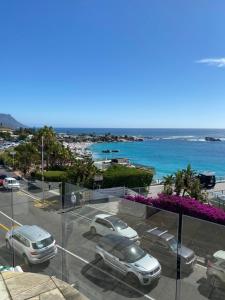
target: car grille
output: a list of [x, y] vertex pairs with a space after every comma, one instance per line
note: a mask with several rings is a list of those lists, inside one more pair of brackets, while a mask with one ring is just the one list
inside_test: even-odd
[[192, 261], [194, 258], [194, 254], [192, 255], [191, 256], [186, 258], [186, 261], [187, 263]]
[[149, 273], [150, 275], [154, 275], [160, 271], [160, 267], [158, 266], [157, 268], [150, 272]]

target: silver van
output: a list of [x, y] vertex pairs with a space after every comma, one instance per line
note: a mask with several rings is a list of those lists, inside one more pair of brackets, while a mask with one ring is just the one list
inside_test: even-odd
[[6, 238], [5, 236], [6, 244], [7, 249], [13, 249], [19, 256], [23, 257], [25, 263], [29, 265], [30, 264], [37, 264], [42, 263], [54, 257], [57, 253], [57, 249], [55, 241], [52, 235], [43, 229], [38, 226], [34, 225], [30, 226], [31, 225], [25, 225], [18, 227], [14, 228], [6, 233]]

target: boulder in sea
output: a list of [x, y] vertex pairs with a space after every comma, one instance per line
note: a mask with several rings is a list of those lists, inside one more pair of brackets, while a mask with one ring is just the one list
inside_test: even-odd
[[221, 139], [212, 137], [205, 137], [205, 140], [208, 141], [213, 141], [214, 142], [221, 141]]

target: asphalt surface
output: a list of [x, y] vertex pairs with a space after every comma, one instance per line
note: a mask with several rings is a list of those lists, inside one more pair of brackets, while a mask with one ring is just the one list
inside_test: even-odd
[[[197, 264], [194, 268], [194, 270], [190, 275], [182, 274], [182, 277], [177, 286], [176, 275], [173, 270], [163, 269], [161, 278], [156, 286], [142, 287], [134, 287], [124, 278], [114, 271], [106, 267], [101, 268], [95, 260], [95, 246], [98, 241], [99, 237], [90, 235], [89, 230], [90, 220], [101, 211], [90, 205], [71, 211], [61, 213], [52, 209], [41, 209], [34, 206], [36, 199], [42, 196], [41, 190], [29, 190], [26, 182], [21, 182], [22, 189], [12, 193], [0, 190], [0, 264], [5, 265], [21, 265], [24, 271], [36, 272], [50, 275], [54, 275], [72, 284], [88, 297], [95, 300], [128, 299], [136, 299], [169, 300], [176, 299], [176, 292], [180, 295], [180, 299], [184, 300], [197, 299], [205, 299], [220, 300], [225, 299], [225, 295], [224, 290], [212, 288], [206, 280], [206, 267]], [[48, 263], [30, 267], [26, 266], [22, 260], [11, 252], [5, 248], [5, 232], [13, 226], [18, 226], [21, 224], [36, 224], [42, 227], [54, 235], [58, 245], [58, 255]], [[54, 192], [46, 191], [46, 195], [53, 199], [58, 198], [57, 194], [54, 189]], [[132, 227], [138, 230], [143, 229], [143, 225], [131, 223]], [[1, 174], [5, 170], [0, 170]]]

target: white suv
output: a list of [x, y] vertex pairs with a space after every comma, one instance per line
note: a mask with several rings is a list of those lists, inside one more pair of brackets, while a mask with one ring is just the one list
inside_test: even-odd
[[14, 178], [8, 177], [4, 179], [3, 183], [3, 187], [8, 190], [11, 189], [20, 189], [20, 183]]
[[29, 265], [30, 264], [37, 264], [42, 263], [54, 257], [57, 253], [57, 248], [53, 236], [49, 233], [43, 229], [38, 226], [34, 225], [30, 226], [31, 225], [22, 225], [24, 226], [17, 227], [7, 232], [5, 237], [6, 243], [6, 247], [14, 251], [23, 258], [25, 263]]
[[130, 227], [124, 222], [117, 217], [112, 215], [106, 214], [99, 214], [94, 217], [94, 218], [91, 223], [90, 227], [90, 231], [92, 235], [98, 234], [104, 236], [109, 234], [113, 234], [126, 237], [130, 239], [131, 240], [135, 241], [139, 240], [139, 237], [136, 231]]
[[136, 243], [125, 237], [110, 234], [105, 236], [101, 238], [99, 242], [96, 246], [96, 262], [105, 264], [112, 268], [126, 277], [129, 283], [133, 285], [141, 284], [142, 285], [149, 285], [153, 283], [157, 283], [160, 277], [161, 273], [161, 266], [157, 259], [153, 257], [144, 250], [137, 245]]

